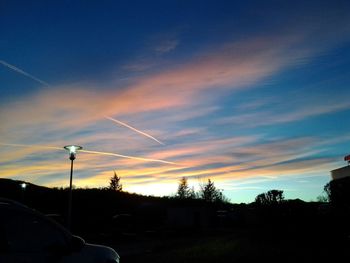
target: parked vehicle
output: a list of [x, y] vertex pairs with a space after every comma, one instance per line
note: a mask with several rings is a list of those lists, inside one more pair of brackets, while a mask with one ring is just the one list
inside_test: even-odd
[[105, 246], [90, 244], [86, 243], [82, 238], [73, 235], [66, 229], [55, 221], [36, 211], [26, 206], [12, 200], [0, 198], [0, 263], [44, 263], [48, 262], [53, 263], [70, 263], [74, 262], [95, 263], [119, 263], [119, 255], [111, 248]]

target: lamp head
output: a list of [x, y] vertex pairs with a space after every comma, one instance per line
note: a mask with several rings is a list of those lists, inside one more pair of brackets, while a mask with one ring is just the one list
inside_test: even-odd
[[64, 150], [65, 149], [69, 151], [70, 160], [74, 160], [76, 157], [76, 152], [79, 150], [83, 149], [83, 147], [76, 145], [66, 145], [68, 146], [64, 146]]
[[22, 184], [21, 182], [21, 187], [24, 191], [25, 188], [26, 190], [27, 184], [23, 182]]

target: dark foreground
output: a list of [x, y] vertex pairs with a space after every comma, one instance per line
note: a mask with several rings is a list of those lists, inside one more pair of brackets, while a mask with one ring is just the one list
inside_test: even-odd
[[156, 231], [140, 234], [123, 233], [117, 238], [106, 235], [95, 241], [113, 247], [120, 255], [123, 262], [131, 263], [135, 262], [165, 262], [169, 263], [190, 262], [313, 262], [344, 262], [349, 259], [350, 245], [350, 240], [343, 227], [345, 222], [341, 222], [337, 225], [330, 217], [322, 217], [317, 221], [313, 218], [305, 218], [301, 221], [277, 222], [249, 225], [214, 227], [203, 229], [171, 230]]
[[[122, 263], [145, 262], [179, 263], [184, 262], [337, 262], [348, 262], [350, 255], [350, 211], [348, 203], [338, 207], [331, 204], [312, 202], [308, 203], [300, 200], [288, 200], [280, 204], [268, 206], [258, 206], [254, 204], [209, 204], [198, 200], [182, 201], [166, 198], [145, 197], [126, 193], [117, 193], [101, 189], [78, 189], [73, 192], [73, 234], [82, 236], [87, 242], [110, 246], [120, 254]], [[63, 224], [67, 205], [67, 189], [50, 189], [32, 185], [27, 186], [26, 192], [20, 191], [18, 182], [2, 179], [0, 183], [0, 189], [3, 197], [17, 200], [45, 214], [49, 214], [56, 220]]]

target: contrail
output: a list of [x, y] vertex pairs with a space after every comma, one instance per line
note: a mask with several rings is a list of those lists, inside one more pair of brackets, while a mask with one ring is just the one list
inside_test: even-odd
[[12, 70], [29, 78], [45, 86], [51, 86], [48, 83], [28, 73], [8, 63], [2, 60], [0, 60], [0, 64], [1, 64], [6, 67]]
[[152, 136], [133, 127], [125, 123], [111, 117], [107, 116], [105, 116], [105, 118], [117, 123], [132, 130], [136, 132], [153, 140], [162, 145], [163, 145], [165, 144]]
[[7, 146], [19, 147], [34, 148], [47, 149], [64, 150], [62, 147], [48, 146], [40, 145], [36, 145], [20, 144], [16, 144], [4, 143], [0, 143], [0, 145]]
[[176, 163], [168, 161], [158, 159], [154, 159], [139, 157], [124, 155], [119, 154], [115, 153], [103, 152], [94, 151], [84, 150], [80, 150], [80, 152], [90, 153], [93, 154], [97, 154], [104, 155], [113, 156], [130, 159], [139, 160], [143, 161], [156, 162], [168, 164], [172, 164], [176, 165]]
[[[120, 157], [120, 158], [124, 158], [136, 160], [151, 162], [157, 162], [161, 163], [177, 165], [176, 163], [168, 161], [157, 159], [153, 159], [140, 157], [124, 155], [116, 153], [104, 152], [95, 151], [83, 150], [78, 151], [80, 152], [94, 154], [104, 155]], [[3, 143], [0, 143], [0, 145], [6, 146], [21, 147], [34, 148], [45, 149], [64, 150], [64, 148], [62, 147], [51, 146], [39, 145], [18, 144]]]

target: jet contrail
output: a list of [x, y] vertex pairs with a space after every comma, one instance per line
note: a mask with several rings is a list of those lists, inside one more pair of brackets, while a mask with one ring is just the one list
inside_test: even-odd
[[[157, 159], [153, 159], [140, 157], [124, 155], [116, 153], [104, 152], [95, 151], [83, 150], [78, 151], [80, 152], [94, 154], [104, 155], [113, 156], [130, 159], [143, 161], [154, 162], [177, 165], [176, 163], [168, 161]], [[62, 147], [49, 146], [41, 145], [34, 145], [20, 144], [0, 143], [0, 145], [6, 146], [21, 147], [34, 148], [45, 149], [64, 150], [64, 148]]]
[[152, 136], [133, 127], [125, 123], [111, 117], [107, 116], [105, 116], [105, 118], [117, 123], [132, 130], [136, 132], [153, 140], [162, 145], [163, 145], [165, 144]]
[[8, 63], [2, 60], [0, 60], [0, 64], [1, 64], [6, 67], [12, 70], [29, 78], [45, 86], [51, 86], [48, 83], [28, 73]]
[[94, 151], [84, 150], [80, 150], [80, 152], [90, 153], [93, 154], [97, 154], [104, 155], [113, 156], [130, 159], [139, 160], [143, 161], [156, 162], [168, 164], [172, 164], [176, 165], [176, 163], [168, 161], [158, 159], [154, 159], [139, 157], [123, 155], [115, 153], [103, 152]]
[[19, 147], [34, 148], [47, 149], [64, 150], [62, 147], [49, 146], [39, 145], [35, 145], [19, 144], [2, 143], [0, 143], [0, 145], [7, 146]]

